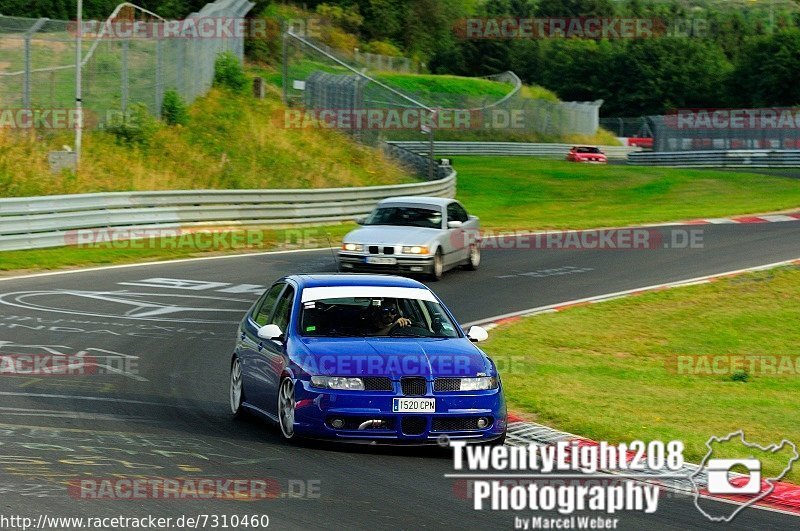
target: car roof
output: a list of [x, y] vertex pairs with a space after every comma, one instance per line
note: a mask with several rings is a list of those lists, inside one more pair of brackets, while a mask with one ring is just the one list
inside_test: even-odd
[[456, 200], [450, 198], [446, 198], [426, 196], [401, 196], [399, 197], [393, 197], [382, 200], [378, 203], [381, 205], [396, 203], [413, 204], [428, 205], [445, 206]]
[[300, 289], [315, 287], [342, 286], [366, 286], [399, 287], [419, 288], [428, 289], [425, 285], [415, 280], [408, 278], [390, 275], [368, 274], [305, 274], [291, 275], [285, 278], [295, 281]]

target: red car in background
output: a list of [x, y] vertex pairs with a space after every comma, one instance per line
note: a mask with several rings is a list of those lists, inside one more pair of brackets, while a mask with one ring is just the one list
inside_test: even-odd
[[573, 146], [567, 155], [566, 160], [572, 162], [596, 163], [603, 164], [608, 162], [606, 155], [597, 147], [593, 146]]

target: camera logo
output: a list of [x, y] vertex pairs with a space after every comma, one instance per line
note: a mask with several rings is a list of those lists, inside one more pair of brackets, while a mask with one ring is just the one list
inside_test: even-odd
[[[779, 443], [763, 446], [746, 441], [743, 430], [739, 430], [722, 437], [712, 436], [706, 443], [708, 451], [696, 471], [689, 477], [694, 491], [694, 504], [701, 513], [713, 522], [730, 522], [738, 513], [772, 494], [780, 480], [790, 472], [794, 463], [800, 459], [800, 454], [795, 444], [785, 439]], [[772, 454], [785, 456], [786, 460], [780, 472], [776, 474], [767, 474], [762, 471], [762, 461], [754, 456], [766, 457]], [[716, 499], [736, 502], [731, 504], [714, 504], [705, 508], [700, 504], [701, 499]], [[736, 458], [713, 458], [714, 451], [728, 455], [732, 452], [746, 455], [746, 457]], [[734, 468], [747, 472], [739, 474]], [[718, 514], [724, 510], [728, 514]]]
[[[731, 495], [758, 494], [761, 489], [761, 462], [757, 459], [709, 459], [707, 464], [708, 492], [712, 494], [726, 494]], [[736, 466], [741, 466], [747, 469], [749, 476], [748, 481], [743, 484], [736, 484], [731, 482], [732, 476], [730, 475], [731, 469]]]

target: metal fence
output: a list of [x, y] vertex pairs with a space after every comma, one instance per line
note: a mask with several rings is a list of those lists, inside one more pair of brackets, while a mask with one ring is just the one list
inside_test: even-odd
[[712, 150], [708, 151], [652, 152], [631, 153], [628, 157], [628, 163], [633, 165], [654, 166], [689, 167], [728, 167], [775, 168], [800, 167], [800, 150]]
[[[246, 0], [216, 0], [182, 22], [180, 35], [172, 36], [167, 28], [172, 22], [131, 4], [121, 4], [106, 21], [85, 21], [82, 27], [85, 34], [82, 45], [83, 103], [87, 115], [86, 126], [99, 125], [126, 113], [133, 103], [142, 103], [154, 114], [159, 115], [166, 90], [175, 90], [188, 102], [207, 92], [213, 81], [215, 59], [220, 52], [230, 51], [242, 59], [245, 45], [242, 32], [193, 32], [191, 21], [239, 20], [255, 5]], [[76, 23], [65, 21], [0, 16], [0, 49], [4, 50], [0, 62], [0, 105], [5, 108], [36, 109], [72, 109], [75, 104]], [[145, 31], [122, 31], [145, 27]]]
[[[438, 155], [475, 155], [498, 156], [528, 156], [554, 158], [565, 158], [572, 144], [546, 143], [487, 142], [435, 141], [435, 150]], [[599, 146], [609, 159], [618, 160], [625, 160], [630, 153], [641, 151], [641, 148], [625, 146]], [[391, 141], [390, 144], [416, 153], [423, 154], [428, 152], [430, 146], [425, 142], [401, 141]]]
[[[562, 102], [531, 98], [514, 72], [507, 72], [485, 78], [477, 91], [475, 86], [460, 88], [457, 82], [431, 90], [415, 90], [413, 80], [404, 81], [386, 77], [377, 72], [372, 72], [320, 42], [289, 30], [284, 35], [283, 65], [284, 99], [289, 106], [320, 110], [359, 110], [380, 111], [389, 116], [392, 112], [403, 113], [416, 112], [434, 117], [433, 135], [438, 139], [523, 140], [533, 134], [557, 137], [569, 135], [594, 135], [599, 127], [599, 110], [603, 100], [592, 102]], [[386, 140], [414, 140], [431, 133], [426, 128], [402, 125], [395, 127], [341, 127], [344, 131], [369, 144], [377, 144]], [[444, 124], [440, 117], [461, 110], [466, 118], [459, 123]]]
[[365, 52], [355, 49], [353, 55], [352, 59], [354, 63], [375, 71], [386, 71], [402, 73], [420, 73], [422, 69], [422, 65], [418, 62], [414, 61], [407, 57], [399, 56], [390, 56]]
[[0, 199], [0, 251], [61, 246], [76, 242], [76, 231], [96, 229], [119, 233], [149, 229], [178, 229], [182, 227], [231, 225], [248, 226], [320, 223], [350, 220], [370, 212], [378, 200], [399, 195], [414, 195], [455, 197], [457, 173], [450, 167], [442, 169], [442, 179], [429, 182], [369, 187], [328, 189], [166, 191], [162, 192], [123, 192]]
[[[800, 109], [722, 109], [721, 122], [713, 117], [715, 111], [711, 110], [706, 113], [707, 121], [697, 119], [700, 115], [688, 110], [686, 115], [678, 114], [659, 116], [649, 116], [648, 121], [654, 137], [653, 151], [661, 152], [728, 150], [773, 150], [800, 149], [800, 128], [795, 124], [800, 115]], [[782, 113], [789, 113], [789, 124], [780, 122], [777, 117]], [[736, 113], [740, 113], [741, 123], [737, 125], [731, 117]], [[749, 118], [745, 118], [745, 113], [758, 117], [748, 126]], [[772, 115], [772, 123], [762, 117]]]
[[646, 116], [640, 117], [616, 117], [600, 118], [599, 121], [600, 126], [616, 135], [618, 137], [636, 137], [640, 138], [647, 137], [652, 137], [652, 132]]

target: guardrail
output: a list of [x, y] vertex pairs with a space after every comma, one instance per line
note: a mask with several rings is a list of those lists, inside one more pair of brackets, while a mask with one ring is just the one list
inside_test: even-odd
[[786, 167], [800, 167], [800, 150], [708, 150], [706, 151], [659, 152], [651, 152], [631, 153], [628, 157], [628, 163], [635, 165], [686, 167], [750, 167], [755, 168]]
[[[474, 155], [529, 156], [560, 158], [565, 158], [570, 148], [577, 144], [545, 143], [491, 142], [442, 141], [438, 141], [433, 143], [436, 155]], [[641, 148], [630, 146], [598, 146], [606, 154], [609, 159], [624, 160], [630, 153], [641, 151]], [[422, 141], [392, 141], [388, 143], [419, 153], [427, 154], [430, 147], [428, 142]]]
[[278, 225], [343, 221], [367, 214], [380, 199], [401, 195], [455, 196], [457, 174], [451, 167], [443, 179], [428, 182], [355, 188], [251, 190], [204, 190], [145, 192], [118, 192], [0, 199], [0, 250], [12, 250], [63, 246], [73, 241], [77, 230], [114, 228], [121, 231], [145, 229], [171, 229], [191, 226], [214, 225]]

